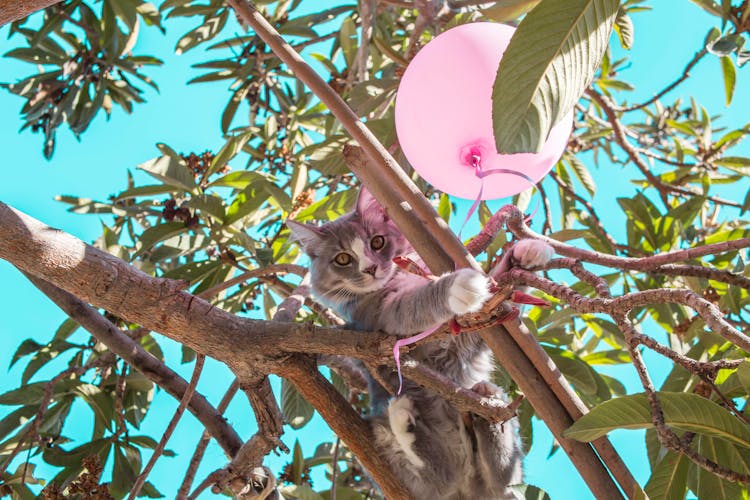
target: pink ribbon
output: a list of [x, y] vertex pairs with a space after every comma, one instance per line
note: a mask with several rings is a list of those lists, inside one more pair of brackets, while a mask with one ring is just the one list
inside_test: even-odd
[[481, 156], [478, 150], [472, 152], [469, 160], [471, 168], [474, 168], [475, 174], [481, 181], [479, 191], [475, 200], [469, 210], [462, 224], [458, 234], [460, 240], [463, 229], [470, 219], [476, 211], [481, 201], [484, 187], [484, 178], [491, 175], [502, 174], [508, 174], [520, 177], [528, 181], [532, 187], [535, 184], [532, 178], [521, 172], [509, 169], [492, 169], [485, 171], [482, 169]]
[[400, 347], [409, 345], [417, 342], [427, 337], [440, 328], [441, 324], [438, 324], [416, 335], [407, 338], [399, 339], [395, 344], [393, 350], [393, 354], [397, 367], [399, 382], [399, 387], [397, 395], [401, 394], [403, 383], [400, 361]]
[[[459, 231], [459, 240], [464, 227], [476, 211], [481, 201], [484, 187], [484, 178], [491, 175], [502, 174], [509, 174], [521, 177], [534, 186], [534, 180], [524, 173], [508, 169], [492, 169], [484, 171], [481, 164], [481, 157], [478, 150], [471, 152], [470, 162], [470, 166], [474, 168], [475, 174], [481, 181], [480, 188], [476, 198], [469, 210], [463, 222]], [[393, 354], [397, 369], [399, 384], [397, 395], [401, 394], [403, 383], [400, 360], [400, 348], [415, 343], [428, 337], [440, 328], [441, 324], [438, 324], [416, 335], [398, 340], [395, 344], [393, 350]], [[427, 277], [423, 272], [418, 274]], [[398, 262], [397, 263], [400, 267], [404, 266]]]

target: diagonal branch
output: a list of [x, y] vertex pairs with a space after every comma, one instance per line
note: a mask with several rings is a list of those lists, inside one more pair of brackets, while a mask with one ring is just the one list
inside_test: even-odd
[[[188, 383], [181, 377], [145, 350], [137, 343], [94, 309], [70, 294], [37, 277], [24, 273], [34, 285], [54, 302], [67, 314], [101, 342], [110, 350], [157, 385], [163, 388], [174, 397], [180, 399], [188, 390]], [[202, 424], [230, 458], [234, 455], [243, 443], [235, 431], [201, 394], [194, 393], [189, 401], [188, 409]]]
[[347, 445], [382, 490], [386, 497], [396, 499], [409, 498], [406, 488], [400, 483], [390, 471], [390, 467], [375, 447], [370, 427], [335, 388], [326, 380], [318, 370], [314, 359], [306, 356], [294, 355], [278, 365], [278, 374], [288, 380], [304, 398], [312, 404], [333, 430]]
[[139, 494], [156, 462], [164, 451], [168, 442], [194, 393], [204, 366], [205, 360], [205, 356], [200, 354], [196, 357], [196, 361], [192, 376], [188, 387], [182, 398], [178, 407], [164, 432], [162, 437], [154, 450], [152, 455], [143, 470], [137, 478], [128, 496], [128, 500], [135, 500]]

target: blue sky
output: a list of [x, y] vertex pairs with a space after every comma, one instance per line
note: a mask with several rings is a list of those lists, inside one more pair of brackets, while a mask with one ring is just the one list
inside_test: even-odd
[[[192, 21], [169, 22], [166, 37], [155, 30], [143, 29], [135, 53], [154, 53], [166, 61], [164, 67], [149, 70], [162, 89], [160, 93], [147, 91], [148, 104], [137, 106], [132, 116], [116, 110], [108, 121], [100, 114], [79, 143], [67, 130], [60, 131], [55, 155], [49, 163], [41, 155], [41, 138], [26, 131], [19, 134], [21, 100], [0, 90], [0, 145], [4, 158], [0, 200], [18, 209], [89, 242], [98, 236], [102, 227], [98, 218], [67, 213], [65, 206], [54, 201], [54, 195], [69, 194], [101, 200], [125, 187], [126, 171], [157, 155], [155, 143], [164, 142], [181, 152], [216, 150], [223, 144], [218, 126], [221, 112], [230, 95], [223, 83], [186, 86], [185, 82], [199, 73], [189, 65], [204, 58], [200, 50], [176, 57], [171, 51], [180, 35], [192, 27]], [[646, 98], [672, 81], [699, 48], [707, 30], [719, 22], [686, 0], [663, 0], [649, 3], [655, 10], [635, 15], [636, 34], [631, 66], [621, 76], [636, 86], [634, 100]], [[0, 351], [0, 393], [17, 386], [21, 372], [18, 366], [6, 371], [15, 347], [27, 337], [46, 342], [65, 316], [8, 264], [0, 260], [0, 282], [5, 284], [0, 292], [0, 337], [7, 347]], [[747, 68], [739, 69], [733, 108], [726, 109], [719, 60], [708, 55], [692, 73], [701, 77], [692, 79], [679, 89], [679, 95], [694, 95], [710, 112], [725, 115], [724, 125], [739, 126], [745, 124], [750, 106], [750, 74]], [[588, 498], [585, 486], [561, 451], [547, 459], [551, 444], [550, 435], [537, 424], [534, 447], [526, 462], [526, 480], [547, 490], [553, 499]], [[184, 470], [201, 430], [191, 415], [185, 416], [169, 446], [179, 454], [176, 458], [161, 458], [151, 477], [167, 497], [173, 497], [178, 485], [162, 480]], [[599, 187], [594, 202], [616, 237], [624, 234], [624, 224], [614, 198], [635, 194], [635, 188], [622, 182], [619, 168], [604, 166], [593, 171]], [[618, 432], [611, 438], [642, 485], [648, 479], [647, 465], [641, 433]], [[198, 389], [216, 404], [233, 378], [226, 368], [211, 361]], [[159, 392], [142, 432], [159, 436], [178, 403]], [[318, 417], [300, 433], [287, 432], [283, 440], [291, 447], [298, 437], [307, 455], [321, 439], [331, 439], [331, 434]], [[244, 396], [237, 396], [226, 414], [242, 437], [249, 437], [255, 428]], [[3, 58], [0, 62], [0, 81], [12, 81], [32, 72], [30, 65]], [[180, 352], [178, 345], [165, 339], [162, 344], [170, 364], [189, 379], [191, 366], [179, 366]], [[224, 464], [224, 458], [217, 446], [211, 446], [197, 478]], [[85, 436], [90, 423], [86, 411], [77, 407], [69, 420], [76, 423], [69, 434]], [[6, 39], [8, 29], [0, 29], [0, 49], [4, 53], [14, 45]], [[652, 356], [647, 361], [663, 375], [668, 365]], [[272, 457], [267, 463], [277, 471], [288, 457]], [[495, 209], [508, 201], [499, 199], [489, 205]], [[458, 202], [459, 211], [467, 211], [469, 202]], [[630, 373], [630, 367], [620, 367], [617, 373]], [[637, 384], [629, 384], [630, 391], [639, 391]], [[464, 234], [473, 234], [476, 227], [465, 230]], [[8, 409], [0, 407], [0, 419]], [[454, 217], [454, 226], [464, 217]]]

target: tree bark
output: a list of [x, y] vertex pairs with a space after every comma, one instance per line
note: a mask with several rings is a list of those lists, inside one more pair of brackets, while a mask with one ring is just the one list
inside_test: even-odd
[[62, 0], [0, 0], [0, 26], [23, 18], [35, 12], [46, 8], [61, 1]]
[[226, 312], [183, 290], [185, 283], [150, 276], [121, 260], [24, 214], [0, 202], [0, 256], [25, 272], [38, 277], [88, 303], [111, 312], [132, 322], [165, 335], [197, 351], [222, 361], [243, 373], [250, 372], [267, 357], [292, 352], [330, 354], [357, 357], [365, 353], [374, 361], [391, 359], [394, 338], [382, 334], [324, 327], [301, 323], [286, 323], [248, 319]]

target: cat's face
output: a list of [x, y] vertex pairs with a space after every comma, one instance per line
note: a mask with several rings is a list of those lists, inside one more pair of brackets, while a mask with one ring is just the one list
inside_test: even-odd
[[330, 302], [336, 302], [379, 289], [392, 277], [396, 268], [392, 261], [393, 257], [409, 250], [407, 242], [368, 191], [363, 189], [358, 198], [356, 209], [334, 221], [325, 224], [319, 227], [287, 221], [288, 226], [311, 260], [311, 281], [314, 291]]

